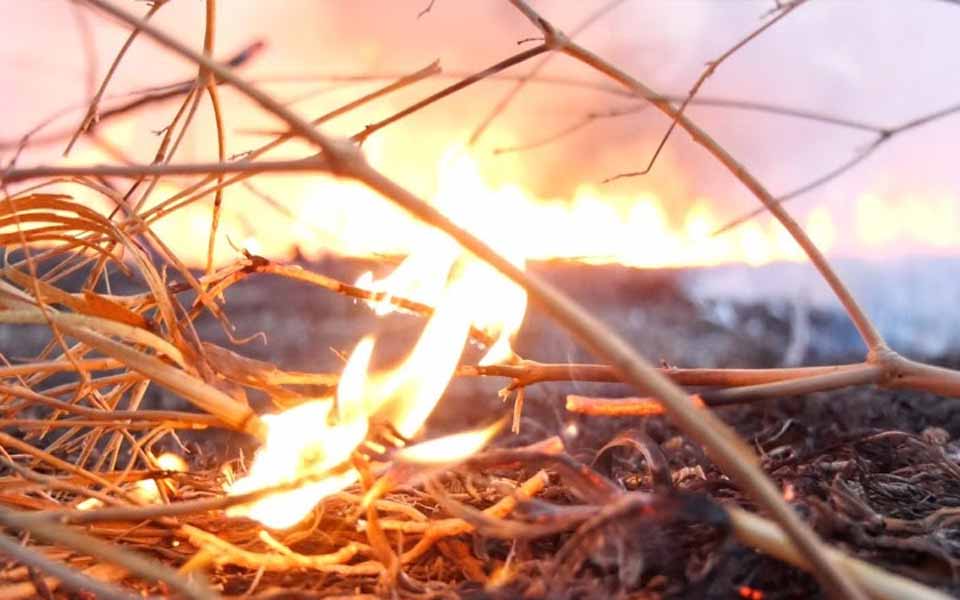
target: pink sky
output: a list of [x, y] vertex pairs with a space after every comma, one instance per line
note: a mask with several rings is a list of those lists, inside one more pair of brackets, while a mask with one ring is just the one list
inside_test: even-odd
[[[891, 125], [960, 101], [960, 53], [955, 51], [960, 8], [934, 0], [893, 1], [813, 0], [729, 59], [703, 88], [701, 95], [775, 103]], [[515, 53], [517, 40], [536, 34], [506, 2], [437, 0], [431, 14], [416, 18], [426, 1], [227, 0], [221, 4], [217, 45], [223, 58], [255, 39], [265, 39], [269, 49], [243, 73], [258, 80], [274, 81], [279, 77], [328, 73], [410, 72], [438, 58], [446, 71], [473, 71]], [[489, 150], [502, 140], [525, 141], [578, 120], [586, 112], [626, 106], [627, 99], [569, 88], [533, 86], [509, 109], [481, 149], [485, 171], [495, 178], [516, 179], [545, 194], [565, 195], [578, 185], [644, 165], [667, 123], [655, 110], [597, 125], [550, 147], [511, 157], [489, 157]], [[756, 27], [772, 1], [628, 0], [578, 39], [663, 92], [684, 93], [704, 65]], [[0, 0], [5, 35], [0, 37], [1, 139], [11, 140], [57, 110], [84, 102], [90, 73], [73, 3], [62, 0]], [[717, 108], [693, 107], [688, 112], [777, 193], [801, 184], [843, 161], [872, 138], [867, 134], [786, 118]], [[840, 223], [852, 219], [851, 199], [867, 192], [899, 198], [960, 198], [960, 171], [956, 167], [956, 141], [960, 136], [959, 115], [897, 138], [854, 171], [792, 205], [800, 215], [816, 204], [828, 204]], [[506, 86], [487, 82], [440, 103], [384, 132], [377, 151], [398, 157], [392, 175], [416, 188], [432, 178], [431, 165], [412, 166], [404, 157], [414, 144], [419, 162], [464, 139]], [[656, 172], [647, 178], [610, 184], [609, 190], [621, 195], [648, 188], [663, 190], [670, 201], [682, 205], [703, 194], [715, 199], [719, 213], [731, 216], [754, 205], [749, 194], [682, 133], [671, 141]], [[120, 92], [189, 77], [194, 70], [147, 40], [139, 40], [109, 89]], [[173, 0], [157, 14], [156, 23], [199, 46], [202, 35], [203, 2]], [[227, 92], [230, 151], [240, 153], [261, 141], [237, 130], [271, 125], [235, 95]], [[135, 157], [148, 161], [157, 142], [150, 130], [162, 128], [176, 106], [168, 103], [128, 121]], [[410, 89], [331, 128], [347, 134], [443, 86], [438, 80]], [[95, 37], [97, 82], [126, 36], [126, 29], [84, 10]], [[569, 28], [602, 3], [553, 0], [534, 4], [558, 25]], [[313, 117], [371, 87], [351, 86], [293, 105]], [[180, 155], [181, 160], [211, 156], [209, 115], [204, 111], [196, 131]], [[547, 74], [601, 82], [601, 78], [565, 57], [555, 58]], [[292, 98], [330, 85], [316, 81], [297, 84], [263, 83], [281, 97]], [[21, 165], [56, 161], [61, 145], [21, 157]], [[76, 111], [52, 126], [53, 131], [75, 126], [82, 114]], [[145, 2], [123, 2], [125, 7], [145, 11]]]

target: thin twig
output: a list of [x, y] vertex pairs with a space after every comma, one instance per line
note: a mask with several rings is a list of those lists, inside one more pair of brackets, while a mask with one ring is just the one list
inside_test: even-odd
[[[558, 364], [544, 363], [528, 360], [522, 360], [515, 364], [505, 365], [465, 365], [458, 367], [457, 376], [482, 376], [505, 377], [515, 380], [511, 388], [522, 387], [542, 382], [563, 381], [623, 382], [622, 375], [615, 369], [603, 364], [562, 363]], [[845, 371], [859, 367], [862, 363], [853, 364], [775, 369], [687, 369], [670, 366], [660, 368], [661, 373], [679, 385], [733, 387], [775, 382]]]
[[[766, 383], [720, 390], [709, 390], [691, 396], [692, 401], [699, 405], [709, 407], [717, 407], [754, 401], [759, 399], [778, 398], [799, 395], [879, 382], [883, 375], [883, 369], [876, 364], [863, 363], [848, 369]], [[603, 398], [578, 395], [568, 395], [566, 401], [567, 411], [598, 416], [646, 416], [664, 413], [662, 404], [654, 398]]]
[[119, 165], [71, 166], [67, 165], [45, 166], [0, 171], [0, 180], [10, 183], [32, 179], [58, 176], [71, 177], [80, 177], [93, 175], [138, 178], [150, 176], [175, 176], [209, 174], [215, 179], [216, 175], [230, 173], [257, 174], [271, 172], [323, 172], [327, 169], [325, 159], [318, 157], [300, 159], [268, 161], [249, 161], [173, 164], [163, 163]]
[[355, 142], [361, 144], [372, 134], [462, 89], [547, 51], [548, 47], [544, 43], [535, 47], [514, 55], [480, 72], [473, 74], [414, 104], [376, 123], [366, 126], [363, 130], [352, 137]]
[[[302, 281], [325, 288], [331, 291], [371, 302], [386, 302], [402, 310], [428, 317], [433, 314], [434, 308], [428, 305], [399, 296], [377, 291], [368, 290], [359, 286], [348, 284], [318, 273], [296, 266], [256, 262], [249, 267], [244, 273], [268, 273]], [[486, 346], [492, 346], [496, 340], [485, 332], [475, 327], [471, 327], [470, 335], [477, 341]]]
[[[732, 109], [759, 112], [816, 122], [858, 131], [865, 131], [879, 134], [886, 130], [883, 127], [855, 120], [829, 114], [747, 100], [738, 100], [717, 98], [664, 95], [660, 99], [672, 102], [682, 102], [686, 100], [691, 105]], [[537, 138], [513, 146], [494, 148], [493, 154], [504, 154], [527, 151], [542, 147], [555, 142], [601, 120], [636, 115], [649, 108], [649, 102], [642, 105], [589, 112], [579, 119], [555, 131], [546, 133]]]
[[80, 594], [93, 594], [98, 598], [121, 600], [133, 600], [140, 597], [114, 585], [96, 580], [58, 561], [50, 559], [42, 553], [20, 544], [13, 538], [4, 534], [0, 534], [0, 552], [14, 558], [17, 562], [34, 567], [57, 578], [64, 586]]
[[[876, 132], [876, 137], [870, 144], [846, 161], [828, 171], [815, 179], [776, 198], [776, 203], [781, 204], [820, 187], [842, 175], [864, 161], [877, 150], [899, 134], [960, 112], [960, 104], [954, 104], [947, 107], [908, 121], [892, 128], [879, 128]], [[715, 236], [720, 235], [736, 227], [765, 212], [765, 208], [758, 208], [738, 216], [714, 231], [711, 235]]]
[[705, 81], [711, 76], [722, 63], [750, 42], [789, 14], [807, 0], [795, 0], [785, 5], [777, 5], [778, 14], [744, 38], [716, 59], [708, 62], [707, 67], [693, 85], [686, 98], [676, 111], [667, 130], [658, 145], [645, 168], [640, 171], [622, 173], [606, 179], [604, 184], [619, 179], [646, 175], [651, 171], [657, 159], [690, 102], [696, 95]]
[[[197, 78], [202, 81], [210, 98], [213, 110], [217, 136], [218, 159], [222, 164], [226, 159], [226, 145], [223, 118], [216, 77], [201, 67]], [[218, 228], [223, 197], [223, 190], [220, 186], [215, 193], [208, 244], [208, 252], [206, 270], [207, 274], [212, 273], [215, 248], [216, 236]], [[206, 0], [206, 20], [204, 42], [204, 53], [209, 57], [213, 56], [216, 27], [216, 0]], [[218, 178], [219, 183], [223, 183], [223, 174], [221, 173]]]
[[184, 597], [200, 600], [213, 600], [220, 597], [199, 578], [186, 579], [170, 568], [128, 549], [121, 548], [57, 524], [23, 518], [25, 513], [18, 513], [7, 510], [0, 510], [0, 523], [6, 526], [28, 531], [33, 535], [48, 542], [66, 546], [100, 560], [123, 566], [139, 576], [162, 581]]
[[[100, 86], [90, 100], [88, 109], [79, 126], [71, 137], [63, 153], [64, 156], [68, 156], [80, 135], [92, 125], [98, 118], [98, 112], [99, 104], [114, 73], [139, 33], [139, 29], [134, 29], [129, 35], [110, 66]], [[160, 0], [151, 5], [144, 18], [148, 21], [168, 0]]]
[[199, 427], [211, 427], [223, 426], [222, 422], [212, 415], [160, 410], [132, 410], [128, 411], [118, 410], [102, 410], [60, 401], [46, 394], [39, 393], [25, 387], [10, 385], [0, 384], [0, 393], [29, 400], [33, 403], [52, 407], [62, 411], [96, 419], [113, 420], [115, 423], [125, 419], [131, 419], [156, 423], [161, 423], [169, 421], [185, 423], [190, 423]]
[[417, 19], [421, 18], [430, 12], [433, 8], [436, 0], [430, 0], [426, 7], [422, 9], [417, 15]]
[[[493, 107], [471, 134], [468, 142], [468, 146], [474, 146], [496, 118], [506, 110], [510, 104], [530, 81], [536, 78], [552, 59], [556, 55], [549, 53], [537, 62], [528, 73], [520, 77], [501, 99]], [[612, 0], [600, 7], [572, 29], [570, 34], [571, 38], [575, 38], [597, 21], [624, 2], [624, 0]]]

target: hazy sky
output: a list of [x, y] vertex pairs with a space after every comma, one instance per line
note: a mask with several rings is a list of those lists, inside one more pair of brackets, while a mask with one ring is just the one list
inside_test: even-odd
[[[935, 0], [811, 0], [724, 63], [700, 91], [704, 97], [747, 100], [805, 109], [891, 126], [960, 101], [959, 6]], [[289, 76], [410, 72], [438, 58], [446, 72], [475, 71], [515, 53], [518, 40], [537, 34], [505, 0], [437, 0], [430, 14], [416, 18], [427, 1], [385, 0], [221, 0], [217, 45], [224, 58], [257, 38], [268, 42], [267, 50], [243, 72], [290, 100], [312, 91], [316, 95], [292, 105], [312, 117], [372, 87], [354, 85], [336, 90], [330, 82], [277, 83]], [[485, 169], [493, 178], [520, 179], [543, 194], [565, 195], [578, 185], [644, 166], [668, 122], [654, 110], [593, 125], [552, 145], [518, 155], [492, 156], [490, 150], [504, 143], [524, 143], [568, 126], [588, 113], [631, 106], [629, 99], [573, 87], [534, 85], [511, 107], [479, 149]], [[1, 138], [10, 140], [65, 106], [83, 104], [90, 81], [99, 81], [127, 33], [125, 29], [65, 0], [0, 0], [3, 34], [0, 38]], [[705, 65], [750, 32], [775, 4], [770, 0], [627, 0], [577, 39], [662, 92], [684, 93]], [[778, 194], [810, 180], [844, 160], [873, 139], [870, 134], [800, 120], [745, 111], [694, 106], [688, 112]], [[960, 198], [960, 171], [956, 164], [959, 114], [896, 138], [854, 171], [792, 205], [801, 214], [816, 204], [828, 204], [840, 223], [851, 221], [855, 198], [869, 192], [903, 203]], [[415, 187], [429, 185], [432, 160], [451, 144], [463, 142], [507, 84], [494, 82], [479, 85], [398, 124], [371, 143], [373, 152], [394, 158], [385, 162], [392, 175]], [[651, 176], [610, 184], [607, 189], [622, 195], [649, 188], [660, 190], [669, 201], [683, 207], [698, 196], [710, 196], [722, 214], [733, 215], [755, 204], [747, 192], [684, 135], [677, 134]], [[192, 76], [193, 68], [141, 39], [121, 66], [111, 91], [122, 92]], [[177, 105], [168, 103], [126, 121], [123, 136], [137, 159], [149, 160], [157, 142], [152, 130], [162, 128]], [[204, 4], [197, 0], [173, 0], [156, 15], [155, 23], [200, 46]], [[446, 84], [440, 80], [422, 84], [330, 127], [349, 134]], [[230, 151], [241, 152], [261, 141], [239, 130], [272, 125], [236, 96], [227, 92]], [[605, 2], [535, 1], [543, 14], [567, 30]], [[182, 160], [210, 155], [209, 116], [204, 108], [200, 125], [182, 152]], [[559, 55], [544, 74], [602, 83], [600, 76]], [[81, 31], [83, 23], [93, 32], [96, 61], [91, 74]], [[62, 144], [22, 157], [21, 163], [54, 161]], [[50, 127], [54, 133], [74, 126], [82, 115], [75, 111]], [[127, 1], [121, 4], [142, 13], [147, 3]], [[524, 73], [531, 65], [523, 65], [511, 72]]]

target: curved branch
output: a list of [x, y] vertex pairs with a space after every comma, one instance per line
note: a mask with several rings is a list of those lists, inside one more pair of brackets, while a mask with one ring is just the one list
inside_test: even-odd
[[[799, 225], [783, 208], [761, 182], [701, 128], [680, 112], [669, 101], [651, 100], [654, 106], [681, 126], [696, 142], [700, 144], [722, 164], [758, 198], [766, 209], [770, 211], [798, 243], [838, 298], [850, 317], [872, 355], [887, 348], [883, 338], [819, 249]], [[641, 97], [658, 98], [659, 94], [618, 68], [586, 49], [569, 41], [562, 47], [563, 52], [614, 80]], [[515, 5], [521, 0], [511, 0]]]

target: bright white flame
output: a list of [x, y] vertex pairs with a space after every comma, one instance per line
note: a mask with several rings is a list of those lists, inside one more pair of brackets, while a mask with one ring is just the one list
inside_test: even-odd
[[366, 394], [367, 374], [375, 343], [373, 336], [365, 336], [356, 346], [341, 375], [337, 390], [337, 409], [340, 422], [348, 422], [365, 419], [369, 413], [368, 408], [365, 403]]
[[[512, 214], [501, 206], [505, 202], [521, 205], [524, 199], [523, 193], [515, 186], [494, 192], [482, 177], [476, 163], [464, 148], [453, 148], [445, 153], [439, 164], [438, 190], [435, 201], [436, 206], [455, 222], [470, 231], [520, 269], [524, 269], [529, 250], [524, 247], [526, 236], [539, 232], [544, 233], [540, 223], [530, 222], [520, 231], [511, 225], [517, 222]], [[524, 289], [487, 264], [471, 256], [466, 262], [462, 279], [471, 288], [474, 298], [471, 307], [472, 325], [496, 338], [495, 343], [481, 360], [479, 364], [492, 364], [508, 360], [513, 354], [509, 339], [520, 329], [526, 310], [527, 297]]]
[[471, 289], [461, 280], [455, 280], [443, 293], [433, 315], [425, 327], [415, 347], [405, 361], [377, 386], [377, 416], [391, 424], [400, 435], [410, 438], [416, 434], [431, 413], [450, 380], [458, 363], [469, 332], [470, 325]]
[[293, 407], [278, 415], [271, 415], [263, 417], [269, 431], [264, 446], [258, 451], [248, 473], [229, 488], [230, 494], [242, 494], [264, 488], [293, 482], [306, 477], [315, 476], [323, 478], [290, 491], [272, 495], [250, 504], [231, 507], [226, 513], [231, 516], [247, 516], [275, 529], [289, 528], [302, 520], [322, 498], [351, 484], [356, 480], [356, 473], [350, 470], [337, 474], [327, 473], [348, 459], [354, 448], [362, 442], [367, 430], [367, 421], [362, 419], [332, 426], [328, 424], [333, 406], [330, 400], [320, 399]]
[[362, 408], [364, 381], [372, 349], [372, 340], [366, 337], [358, 345], [345, 367], [337, 393], [339, 419], [334, 420], [334, 404], [331, 398], [321, 398], [290, 408], [282, 413], [262, 417], [268, 431], [265, 443], [257, 452], [249, 473], [229, 487], [229, 493], [235, 495], [292, 482], [312, 476], [320, 479], [287, 492], [271, 495], [250, 504], [231, 507], [226, 514], [233, 516], [247, 516], [275, 529], [289, 528], [302, 520], [322, 498], [352, 484], [358, 476], [352, 468], [336, 474], [330, 471], [346, 462], [367, 434], [368, 424], [365, 412]]
[[422, 442], [399, 450], [394, 456], [397, 461], [427, 465], [444, 465], [462, 461], [479, 452], [503, 427], [503, 421], [499, 421], [489, 426], [481, 429], [453, 434]]
[[77, 504], [75, 508], [80, 511], [84, 511], [96, 509], [101, 507], [105, 504], [100, 499], [92, 497], [83, 500]]
[[[385, 278], [376, 281], [370, 272], [362, 274], [355, 285], [386, 295], [382, 300], [368, 303], [380, 316], [395, 310], [388, 297], [400, 297], [435, 306], [448, 283], [446, 275], [453, 267], [458, 286], [468, 288], [472, 297], [468, 303], [472, 325], [492, 337], [495, 341], [479, 364], [492, 364], [509, 360], [513, 355], [510, 340], [522, 324], [527, 302], [525, 290], [485, 263], [470, 255], [464, 255], [458, 245], [449, 237], [435, 231], [426, 231], [404, 261]], [[489, 205], [491, 200], [497, 196], [481, 177], [473, 160], [463, 150], [455, 149], [446, 153], [440, 164], [439, 184], [435, 204], [444, 214], [473, 233], [521, 269], [525, 267], [524, 247], [516, 231], [506, 226], [506, 220], [491, 215]], [[519, 192], [515, 188], [505, 192], [509, 197]]]

